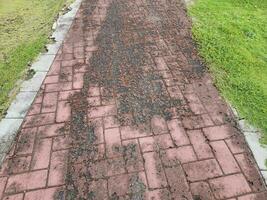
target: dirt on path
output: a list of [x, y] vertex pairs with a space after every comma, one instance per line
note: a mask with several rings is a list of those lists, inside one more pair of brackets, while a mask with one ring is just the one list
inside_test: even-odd
[[45, 80], [39, 93], [26, 117], [13, 147], [3, 163], [0, 173], [0, 199], [33, 200], [106, 200], [211, 200], [215, 199], [230, 200], [267, 200], [266, 188], [242, 135], [237, 128], [232, 113], [218, 93], [198, 56], [191, 34], [191, 25], [184, 4], [178, 0], [84, 0], [69, 32]]

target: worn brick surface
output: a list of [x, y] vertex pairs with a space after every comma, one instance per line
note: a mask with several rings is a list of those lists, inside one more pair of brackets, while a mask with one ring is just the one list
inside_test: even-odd
[[5, 158], [0, 171], [0, 199], [33, 200], [65, 199], [130, 200], [227, 200], [266, 200], [266, 187], [242, 136], [232, 123], [234, 119], [228, 107], [220, 96], [198, 55], [197, 49], [191, 37], [191, 26], [183, 1], [179, 0], [83, 0], [81, 6], [71, 27], [25, 120], [10, 152]]

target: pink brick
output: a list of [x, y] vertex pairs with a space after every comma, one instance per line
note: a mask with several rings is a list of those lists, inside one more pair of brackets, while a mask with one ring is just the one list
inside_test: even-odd
[[169, 134], [165, 134], [161, 135], [154, 136], [142, 138], [139, 139], [142, 151], [145, 152], [151, 151], [155, 151], [161, 149], [165, 149], [169, 148], [174, 147], [174, 145], [171, 138]]
[[86, 73], [84, 72], [88, 71], [88, 67], [85, 65], [76, 65], [78, 66], [74, 66], [74, 72], [77, 73]]
[[215, 159], [211, 159], [209, 160], [199, 161], [186, 164], [182, 165], [184, 166], [184, 169], [187, 175], [188, 180], [192, 181], [196, 181], [205, 180], [211, 178], [217, 177], [222, 175], [221, 169]]
[[47, 76], [44, 81], [44, 84], [57, 83], [59, 80], [59, 76], [58, 75], [55, 75], [51, 76]]
[[202, 114], [200, 115], [186, 116], [182, 118], [182, 122], [185, 128], [190, 129], [197, 129], [209, 126], [212, 126], [213, 124], [213, 123], [210, 118], [208, 114]]
[[125, 162], [123, 158], [124, 157], [118, 157], [116, 158], [108, 159], [107, 162], [107, 176], [113, 176], [121, 174], [124, 174], [125, 172]]
[[7, 196], [2, 200], [23, 200], [23, 193], [19, 193], [21, 194], [9, 195], [11, 196]]
[[88, 97], [88, 99], [87, 100], [90, 106], [100, 106], [101, 105], [101, 101], [100, 96], [95, 96], [93, 97]]
[[171, 196], [170, 192], [166, 189], [158, 189], [154, 190], [146, 191], [146, 196], [148, 200], [160, 200], [167, 199]]
[[142, 130], [139, 130], [135, 128], [128, 126], [123, 126], [125, 127], [121, 127], [121, 135], [122, 139], [132, 139], [142, 137], [148, 136], [153, 135], [151, 134], [153, 133]]
[[191, 130], [193, 131], [188, 131], [187, 133], [192, 144], [194, 148], [199, 159], [213, 158], [213, 154], [209, 145], [208, 144], [208, 143], [200, 130]]
[[112, 128], [120, 126], [119, 125], [119, 123], [115, 116], [108, 116], [104, 118], [104, 126], [107, 130], [107, 128]]
[[31, 158], [31, 156], [21, 156], [17, 157], [12, 157], [8, 159], [6, 159], [6, 163], [2, 165], [2, 170], [4, 175], [11, 174], [21, 173], [29, 170], [30, 166]]
[[54, 186], [64, 184], [64, 178], [66, 170], [66, 160], [67, 152], [66, 150], [62, 150], [62, 151], [53, 152], [51, 157], [50, 172], [49, 170], [48, 185], [50, 186]]
[[148, 180], [149, 189], [150, 188], [159, 188], [167, 185], [166, 179], [163, 170], [163, 168], [160, 162], [161, 162], [158, 155], [154, 152], [148, 152], [150, 153], [146, 153], [143, 155], [145, 162], [145, 169]]
[[181, 124], [177, 119], [174, 119], [170, 121], [169, 120], [168, 125], [169, 129], [172, 137], [176, 145], [179, 146], [185, 145], [189, 144], [189, 140]]
[[251, 194], [246, 195], [239, 197], [238, 196], [238, 200], [266, 200], [267, 198], [267, 192], [261, 192], [263, 193]]
[[180, 90], [178, 86], [169, 86], [171, 87], [167, 87], [167, 89], [171, 97], [177, 99], [182, 100], [184, 98], [183, 95]]
[[105, 200], [109, 199], [108, 197], [107, 180], [100, 179], [100, 180], [90, 182], [89, 192], [90, 194], [90, 192], [94, 194], [94, 195], [93, 199], [94, 197], [96, 200], [100, 199], [98, 200], [102, 199]]
[[243, 147], [247, 144], [244, 142], [240, 140], [242, 139], [238, 137], [236, 138], [232, 138], [225, 140], [225, 141], [232, 153], [237, 154], [237, 153], [241, 153], [245, 151], [245, 147]]
[[120, 175], [111, 177], [108, 179], [108, 184], [109, 196], [111, 196], [115, 194], [119, 196], [122, 196], [127, 194], [129, 185], [129, 175], [125, 174], [124, 175]]
[[107, 156], [110, 158], [118, 156], [120, 156], [122, 152], [120, 152], [121, 150], [121, 142], [119, 128], [113, 128], [111, 129], [106, 129], [105, 132], [105, 136]]
[[52, 143], [52, 139], [40, 139], [42, 140], [38, 140], [36, 144], [36, 148], [33, 156], [32, 165], [32, 169], [35, 169], [33, 170], [39, 169], [48, 168], [50, 158], [50, 154]]
[[214, 193], [215, 197], [215, 198], [220, 199], [228, 198], [244, 194], [251, 192], [251, 190], [246, 180], [242, 174], [234, 174], [236, 175], [231, 175], [218, 178], [210, 180], [210, 185]]
[[177, 165], [177, 166], [169, 168], [166, 168], [165, 170], [168, 182], [170, 186], [170, 190], [172, 193], [173, 197], [175, 197], [175, 199], [192, 199], [192, 195], [191, 195], [189, 186], [183, 170], [181, 166], [179, 165]]
[[116, 115], [117, 112], [116, 107], [115, 105], [106, 105], [108, 106], [104, 106], [92, 107], [94, 108], [90, 109], [89, 114], [88, 113], [89, 118], [106, 117], [107, 116]]
[[19, 137], [15, 150], [15, 154], [18, 155], [26, 154], [30, 154], [32, 153], [35, 139], [35, 135], [37, 130], [37, 128], [25, 128], [27, 129], [22, 129], [20, 133], [19, 132]]
[[27, 114], [28, 115], [35, 115], [40, 113], [41, 111], [41, 104], [33, 104], [30, 108]]
[[88, 96], [100, 96], [100, 91], [99, 87], [90, 87], [88, 92]]
[[59, 103], [58, 101], [58, 106], [56, 118], [56, 122], [65, 122], [70, 120], [71, 114], [71, 109], [70, 104], [66, 101], [60, 101]]
[[49, 137], [65, 134], [64, 131], [64, 123], [60, 123], [62, 124], [54, 124], [50, 125], [42, 126], [38, 128], [38, 133], [37, 133], [39, 137], [43, 138], [44, 137]]
[[74, 89], [81, 89], [83, 86], [83, 80], [84, 74], [82, 73], [76, 73], [75, 75], [74, 73], [73, 88]]
[[176, 165], [182, 163], [182, 164], [185, 163], [190, 162], [198, 160], [197, 159], [192, 147], [190, 146], [185, 146], [181, 147], [168, 149], [166, 151], [166, 155], [165, 155], [162, 157], [163, 161], [163, 165], [170, 166]]
[[199, 197], [199, 199], [208, 200], [214, 200], [214, 197], [210, 188], [208, 184], [209, 183], [203, 182], [198, 182], [190, 184], [191, 191], [193, 195], [193, 197]]
[[95, 119], [90, 119], [89, 122], [89, 126], [93, 126], [94, 128], [94, 134], [95, 134], [97, 139], [96, 139], [95, 143], [97, 144], [104, 143], [104, 132], [102, 118], [93, 118]]
[[189, 105], [194, 114], [202, 114], [206, 112], [204, 107], [203, 106], [201, 102], [196, 94], [192, 93], [193, 94], [186, 94], [185, 96], [189, 103]]
[[54, 112], [56, 111], [57, 101], [58, 93], [56, 92], [52, 92], [54, 93], [45, 93], [44, 96], [42, 107], [42, 113], [50, 112]]
[[55, 114], [53, 113], [44, 113], [46, 114], [41, 114], [30, 116], [28, 116], [25, 118], [24, 127], [32, 127], [45, 125], [53, 123], [55, 119]]
[[218, 126], [205, 128], [203, 129], [204, 133], [210, 141], [211, 140], [217, 140], [229, 138], [232, 134], [233, 136], [233, 131], [230, 127], [226, 125], [221, 125], [223, 126]]
[[156, 65], [158, 70], [168, 70], [168, 68], [163, 58], [161, 57], [156, 57], [155, 60]]
[[123, 148], [124, 156], [126, 167], [128, 172], [134, 172], [143, 171], [144, 169], [143, 158], [141, 154], [141, 152], [137, 139], [133, 139], [131, 140], [123, 141]]
[[55, 75], [59, 74], [60, 70], [60, 62], [58, 61], [54, 61], [48, 73], [48, 75]]
[[32, 189], [36, 189], [40, 188], [45, 187], [46, 183], [47, 175], [47, 170], [41, 170], [39, 171], [29, 172], [22, 174], [14, 175], [9, 177], [6, 188], [6, 193], [22, 192], [23, 191]]
[[69, 136], [70, 135], [64, 135], [60, 136], [54, 137], [53, 142], [53, 151], [61, 150], [66, 149], [71, 147], [71, 140]]
[[262, 179], [260, 174], [257, 168], [256, 164], [253, 159], [246, 154], [239, 154], [235, 156], [236, 159], [239, 164], [239, 165], [248, 181], [253, 191], [264, 191], [265, 189], [264, 185], [262, 183]]
[[47, 84], [45, 90], [47, 92], [57, 92], [69, 90], [72, 90], [72, 82], [58, 82], [60, 83]]
[[4, 191], [7, 179], [6, 177], [1, 177], [0, 180], [0, 198], [1, 198]]
[[71, 90], [69, 91], [65, 91], [59, 92], [59, 95], [58, 100], [61, 101], [67, 100], [73, 95], [78, 92], [80, 91], [78, 90]]
[[151, 126], [153, 133], [157, 135], [157, 134], [161, 134], [169, 132], [168, 131], [167, 125], [165, 119], [160, 116], [153, 116], [153, 118], [151, 120]]
[[239, 172], [240, 170], [237, 163], [236, 162], [233, 156], [226, 145], [224, 141], [218, 141], [210, 143], [214, 152], [215, 155], [224, 173], [227, 174]]
[[29, 192], [26, 193], [25, 196], [24, 200], [48, 200], [57, 199], [56, 197], [58, 193], [58, 191], [62, 188], [54, 187], [56, 188], [51, 188], [38, 190]]

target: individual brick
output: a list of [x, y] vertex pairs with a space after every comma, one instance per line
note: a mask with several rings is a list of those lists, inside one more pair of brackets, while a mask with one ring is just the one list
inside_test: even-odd
[[81, 89], [83, 86], [84, 81], [83, 83], [83, 81], [84, 73], [76, 73], [75, 75], [74, 73], [73, 84], [73, 89]]
[[153, 133], [157, 135], [160, 134], [167, 133], [168, 131], [168, 129], [165, 119], [160, 116], [153, 116], [153, 118], [151, 120], [151, 125]]
[[227, 174], [233, 173], [240, 172], [240, 169], [232, 154], [228, 148], [224, 141], [215, 141], [217, 142], [212, 142], [210, 143], [214, 153], [224, 173]]
[[32, 163], [32, 164], [31, 168], [35, 170], [37, 169], [41, 169], [48, 168], [49, 163], [50, 159], [50, 155], [52, 143], [52, 139], [39, 139], [41, 140], [37, 140], [35, 147], [36, 146], [33, 156]]
[[162, 156], [163, 165], [166, 166], [175, 166], [182, 163], [182, 164], [194, 161], [198, 160], [197, 159], [192, 147], [190, 146], [181, 146], [183, 147], [173, 148], [167, 149], [163, 155]]
[[175, 146], [174, 145], [171, 138], [169, 134], [163, 134], [161, 135], [153, 136], [141, 138], [139, 139], [142, 151], [143, 152], [155, 151], [157, 150], [170, 148]]
[[26, 173], [10, 176], [7, 183], [5, 192], [8, 193], [21, 192], [27, 190], [36, 189], [45, 187], [47, 178], [47, 170], [42, 170], [38, 171], [28, 172]]
[[165, 170], [168, 182], [170, 186], [170, 190], [173, 196], [173, 198], [181, 199], [185, 198], [186, 199], [192, 199], [191, 192], [190, 194], [190, 189], [187, 182], [184, 172], [181, 166], [177, 165], [177, 166], [169, 168], [166, 168]]
[[59, 185], [64, 184], [64, 179], [66, 168], [66, 160], [67, 152], [66, 150], [62, 150], [62, 151], [53, 152], [51, 156], [51, 161], [49, 173], [48, 180], [48, 186], [55, 186]]
[[233, 175], [225, 176], [213, 179], [209, 181], [211, 188], [214, 194], [215, 198], [220, 199], [228, 198], [244, 194], [251, 192], [251, 190], [246, 180], [242, 174], [235, 174]]
[[148, 184], [149, 188], [158, 188], [163, 187], [167, 185], [166, 179], [164, 174], [160, 159], [156, 152], [151, 152], [147, 153], [144, 153], [143, 155], [145, 162], [145, 169], [147, 176], [148, 180]]
[[51, 188], [48, 188], [39, 190], [31, 191], [26, 193], [25, 196], [24, 200], [35, 200], [33, 199], [38, 200], [36, 199], [41, 200], [49, 200], [58, 198], [56, 197], [61, 195], [58, 193], [61, 191], [59, 190], [63, 190], [59, 187], [55, 187]]
[[6, 196], [2, 199], [4, 200], [23, 200], [23, 193], [20, 193], [18, 194]]
[[69, 121], [71, 116], [71, 109], [70, 104], [66, 101], [59, 101], [58, 103], [58, 107], [56, 117], [56, 122], [59, 123]]
[[226, 139], [233, 135], [234, 132], [231, 129], [228, 125], [224, 125], [220, 126], [217, 126], [205, 128], [203, 130], [206, 137], [210, 140], [217, 140]]
[[255, 192], [260, 191], [264, 191], [265, 189], [260, 173], [257, 168], [256, 165], [256, 163], [246, 154], [237, 154], [239, 155], [235, 155], [235, 157], [246, 178], [247, 179], [250, 186]]
[[189, 144], [189, 140], [184, 129], [181, 124], [177, 119], [174, 119], [168, 122], [168, 127], [170, 131], [172, 137], [176, 145], [179, 146], [185, 145]]
[[195, 150], [196, 154], [199, 159], [203, 159], [212, 158], [213, 156], [213, 154], [209, 145], [208, 142], [203, 135], [203, 133], [199, 130], [190, 130], [192, 131], [188, 131], [187, 133], [192, 144]]
[[215, 159], [211, 159], [209, 160], [199, 161], [186, 164], [183, 165], [185, 172], [187, 175], [188, 180], [193, 181], [207, 180], [208, 179], [220, 176], [222, 175], [222, 172], [218, 164]]
[[151, 132], [137, 129], [130, 126], [124, 126], [122, 127], [121, 128], [121, 136], [123, 140], [128, 139], [133, 139], [141, 137], [149, 136], [153, 134]]
[[64, 129], [64, 125], [65, 127], [64, 123], [59, 123], [61, 124], [56, 124], [41, 126], [38, 128], [38, 132], [37, 133], [38, 137], [42, 138], [56, 136], [65, 134]]
[[114, 157], [118, 156], [117, 157], [122, 155], [121, 148], [122, 148], [121, 144], [120, 133], [119, 128], [113, 128], [111, 129], [107, 129], [104, 131], [106, 144], [106, 148], [107, 156], [110, 158]]
[[57, 92], [54, 92], [50, 93], [45, 93], [44, 96], [42, 106], [42, 113], [54, 112], [56, 111], [57, 103], [58, 94]]
[[202, 104], [202, 103], [199, 99], [197, 95], [193, 93], [189, 94], [186, 94], [185, 96], [189, 103], [189, 105], [191, 109], [194, 114], [201, 114], [206, 113], [205, 109]]
[[92, 107], [89, 112], [88, 115], [89, 118], [93, 118], [104, 117], [109, 116], [116, 115], [117, 110], [115, 105], [106, 105], [108, 106], [104, 106]]
[[23, 127], [27, 128], [30, 127], [35, 127], [44, 125], [51, 124], [55, 121], [55, 114], [53, 113], [44, 113], [46, 114], [41, 114], [29, 116], [26, 117], [25, 120]]
[[193, 195], [193, 198], [195, 199], [199, 198], [197, 199], [214, 200], [213, 192], [211, 190], [207, 182], [197, 182], [195, 183], [191, 183], [190, 185], [191, 191]]

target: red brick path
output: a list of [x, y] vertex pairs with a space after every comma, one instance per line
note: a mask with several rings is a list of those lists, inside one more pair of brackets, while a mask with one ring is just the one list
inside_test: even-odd
[[[84, 0], [69, 33], [64, 42], [22, 126], [15, 143], [4, 161], [0, 174], [0, 198], [6, 200], [91, 199], [103, 199], [164, 200], [172, 199], [183, 200], [187, 199], [200, 200], [226, 199], [237, 200], [267, 200], [267, 192], [257, 167], [240, 133], [235, 127], [233, 116], [213, 85], [211, 79], [202, 66], [190, 35], [190, 22], [187, 17], [184, 7], [179, 0]], [[147, 74], [156, 76], [143, 84], [138, 84], [147, 79]], [[170, 99], [179, 100], [180, 104], [174, 104]], [[149, 104], [145, 102], [143, 97], [148, 97]], [[154, 87], [154, 82], [159, 83], [160, 87]]]

